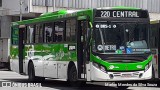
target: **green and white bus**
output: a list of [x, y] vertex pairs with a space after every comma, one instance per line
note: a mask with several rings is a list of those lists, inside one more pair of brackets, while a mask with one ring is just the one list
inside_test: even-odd
[[49, 78], [64, 79], [70, 81], [120, 81], [141, 80], [145, 80], [152, 79], [152, 56], [149, 43], [149, 28], [150, 20], [148, 11], [139, 8], [125, 7], [104, 7], [102, 8], [89, 9], [79, 10], [61, 10], [54, 12], [44, 14], [36, 18], [32, 19], [15, 22], [12, 23], [11, 45], [10, 56], [10, 60], [11, 70], [15, 71], [19, 73], [28, 75], [30, 81], [40, 80], [44, 80], [45, 78]]

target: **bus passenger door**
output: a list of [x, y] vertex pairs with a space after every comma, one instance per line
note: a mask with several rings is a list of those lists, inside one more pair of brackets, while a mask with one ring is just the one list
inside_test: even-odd
[[23, 62], [24, 56], [24, 44], [23, 39], [24, 39], [23, 35], [24, 37], [25, 25], [20, 25], [19, 28], [19, 37], [18, 41], [19, 39], [18, 46], [18, 52], [19, 62], [19, 66], [18, 64], [19, 68], [19, 73], [22, 74], [24, 73], [24, 60]]
[[152, 52], [153, 58], [152, 62], [153, 68], [152, 70], [154, 70], [154, 73], [151, 75], [156, 75], [152, 77], [159, 78], [160, 78], [160, 73], [159, 75], [160, 70], [158, 66], [159, 64], [159, 53], [160, 45], [159, 36], [160, 32], [158, 31], [160, 30], [159, 27], [158, 29], [159, 25], [158, 23], [151, 23], [150, 26], [149, 37], [150, 35], [149, 39], [150, 37], [149, 43], [150, 41], [150, 47]]
[[84, 79], [85, 78], [86, 70], [85, 71], [86, 67], [85, 64], [86, 66], [86, 60], [87, 60], [86, 56], [89, 55], [85, 52], [87, 52], [87, 47], [86, 49], [87, 41], [86, 43], [87, 39], [87, 35], [86, 37], [87, 33], [86, 34], [88, 27], [89, 24], [87, 23], [89, 23], [88, 20], [84, 19], [82, 20], [78, 20], [77, 31], [78, 35], [77, 33], [77, 48], [78, 46], [77, 50], [77, 54], [78, 60], [77, 59], [78, 74], [78, 79]]

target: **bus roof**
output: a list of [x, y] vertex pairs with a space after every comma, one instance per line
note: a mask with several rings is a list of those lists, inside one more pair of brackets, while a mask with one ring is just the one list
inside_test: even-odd
[[53, 12], [45, 13], [40, 15], [39, 17], [31, 19], [21, 21], [13, 22], [12, 23], [13, 26], [16, 25], [30, 24], [35, 23], [49, 21], [55, 20], [68, 17], [79, 16], [85, 14], [83, 13], [87, 14], [88, 12], [88, 14], [92, 12], [92, 9], [86, 9], [84, 10], [61, 10]]
[[117, 6], [113, 7], [106, 7], [96, 8], [99, 9], [110, 9], [115, 10], [113, 9], [118, 10], [141, 10], [141, 8], [131, 7], [120, 6]]
[[[79, 16], [83, 16], [84, 14], [86, 15], [90, 15], [92, 17], [93, 12], [92, 14], [93, 9], [84, 9], [82, 10], [60, 10], [58, 11], [45, 13], [40, 15], [39, 17], [31, 19], [21, 21], [13, 22], [12, 23], [13, 26], [18, 25], [32, 24], [33, 23], [43, 22], [55, 20], [68, 17]], [[98, 9], [102, 9], [117, 10], [141, 10], [143, 9], [132, 7], [117, 6], [115, 7], [107, 7], [95, 8]]]

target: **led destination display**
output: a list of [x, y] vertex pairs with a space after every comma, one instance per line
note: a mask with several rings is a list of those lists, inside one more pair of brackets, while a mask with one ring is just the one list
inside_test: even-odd
[[120, 10], [116, 11], [118, 10], [97, 10], [95, 14], [95, 17], [107, 17], [105, 18], [109, 17], [122, 18], [147, 18], [148, 16], [147, 11], [143, 10], [134, 11], [130, 10], [132, 11], [126, 10], [127, 11], [122, 10], [124, 11]]

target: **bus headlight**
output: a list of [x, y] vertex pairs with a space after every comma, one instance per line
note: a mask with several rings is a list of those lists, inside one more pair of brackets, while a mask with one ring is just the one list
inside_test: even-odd
[[100, 70], [106, 73], [105, 67], [101, 66], [100, 65]]
[[106, 68], [103, 66], [97, 63], [93, 62], [93, 66], [94, 66], [104, 72], [107, 73]]
[[99, 68], [99, 64], [94, 62], [93, 61], [93, 65], [97, 68]]
[[149, 67], [148, 66], [147, 64], [145, 67], [145, 71], [147, 71]]
[[153, 62], [149, 62], [145, 67], [145, 72], [149, 69], [152, 63]]

